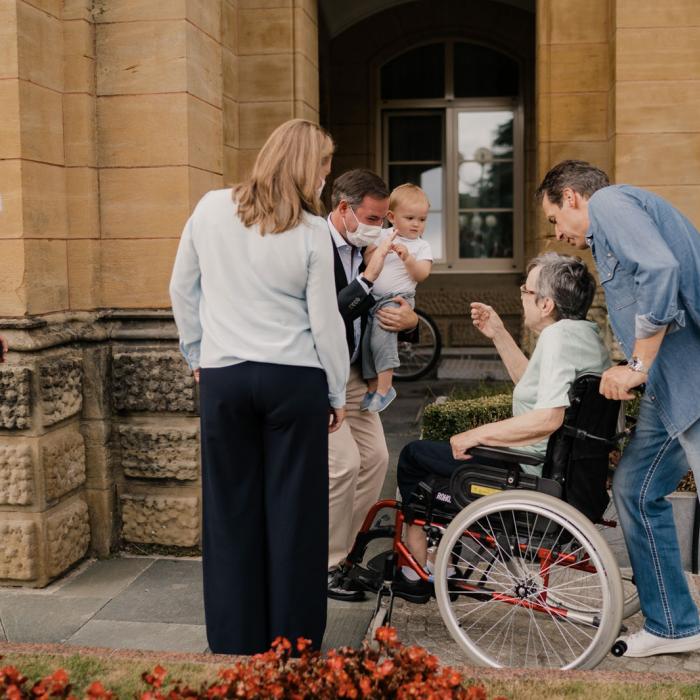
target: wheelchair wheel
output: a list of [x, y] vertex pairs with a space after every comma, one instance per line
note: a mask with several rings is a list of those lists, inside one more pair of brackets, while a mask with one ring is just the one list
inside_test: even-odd
[[[472, 662], [494, 667], [594, 668], [604, 657], [620, 632], [623, 607], [623, 595], [619, 569], [612, 554], [593, 524], [574, 508], [560, 500], [539, 492], [514, 490], [480, 498], [469, 505], [456, 516], [441, 539], [436, 560], [435, 591], [441, 615], [450, 633]], [[457, 567], [457, 573], [447, 574], [450, 565]]]
[[[631, 567], [619, 568], [623, 592], [623, 608], [622, 616], [625, 620], [640, 611], [640, 603]], [[562, 588], [574, 585], [578, 572], [574, 570], [573, 572], [564, 567], [557, 567], [550, 573], [550, 585], [549, 602], [556, 605], [557, 599], [555, 586]], [[578, 612], [591, 612], [595, 609], [583, 603], [580, 607], [576, 607], [576, 602], [568, 600], [567, 607]]]
[[431, 371], [437, 363], [440, 357], [442, 342], [440, 334], [436, 324], [432, 318], [424, 312], [417, 309], [415, 311], [419, 319], [417, 331], [419, 339], [415, 342], [398, 340], [398, 350], [400, 366], [394, 370], [394, 377], [398, 380], [410, 381], [419, 379]]

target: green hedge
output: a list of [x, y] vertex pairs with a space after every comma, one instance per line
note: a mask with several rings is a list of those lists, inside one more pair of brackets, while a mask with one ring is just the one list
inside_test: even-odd
[[465, 400], [453, 400], [440, 404], [432, 404], [426, 407], [424, 414], [422, 435], [423, 439], [434, 440], [448, 440], [453, 435], [483, 424], [501, 420], [508, 418], [512, 415], [512, 395], [507, 393]]

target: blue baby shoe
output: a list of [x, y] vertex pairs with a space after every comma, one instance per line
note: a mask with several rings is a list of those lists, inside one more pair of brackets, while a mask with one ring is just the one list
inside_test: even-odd
[[375, 413], [380, 412], [387, 408], [392, 401], [396, 398], [397, 394], [395, 389], [392, 386], [387, 393], [383, 395], [376, 391], [372, 399], [369, 404], [368, 411]]
[[361, 411], [365, 411], [369, 410], [369, 407], [375, 394], [374, 392], [367, 392], [361, 401], [360, 408]]

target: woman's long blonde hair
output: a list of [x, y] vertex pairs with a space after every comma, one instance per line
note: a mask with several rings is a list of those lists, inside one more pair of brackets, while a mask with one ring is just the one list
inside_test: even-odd
[[333, 154], [334, 144], [330, 135], [319, 125], [303, 119], [291, 119], [275, 129], [261, 149], [256, 159], [250, 178], [233, 187], [233, 196], [238, 206], [238, 216], [246, 227], [257, 225], [261, 234], [270, 233], [280, 233], [296, 227], [301, 221], [304, 211], [319, 215], [323, 212], [318, 191], [321, 180], [321, 167]]

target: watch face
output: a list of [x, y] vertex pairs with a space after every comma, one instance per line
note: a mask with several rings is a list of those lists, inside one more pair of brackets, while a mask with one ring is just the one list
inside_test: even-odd
[[639, 358], [633, 357], [629, 363], [629, 367], [634, 371], [644, 371], [644, 366], [642, 362]]

